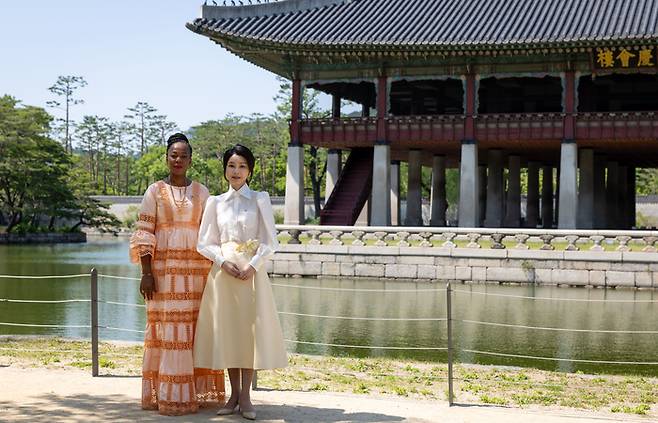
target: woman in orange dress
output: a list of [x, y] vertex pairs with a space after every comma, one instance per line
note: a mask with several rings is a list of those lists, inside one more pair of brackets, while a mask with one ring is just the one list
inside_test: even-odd
[[142, 271], [140, 291], [146, 301], [147, 321], [145, 333], [142, 378], [142, 409], [159, 410], [162, 415], [179, 415], [197, 412], [199, 406], [212, 402], [223, 401], [225, 392], [223, 371], [195, 368], [193, 362], [193, 346], [199, 307], [211, 263], [196, 251], [198, 232], [204, 207], [209, 194], [207, 187], [187, 179], [186, 173], [191, 164], [192, 149], [186, 136], [182, 134], [173, 134], [168, 140], [166, 161], [170, 172], [168, 177], [149, 186], [144, 194], [136, 230], [130, 241], [130, 253], [132, 262], [140, 262]]

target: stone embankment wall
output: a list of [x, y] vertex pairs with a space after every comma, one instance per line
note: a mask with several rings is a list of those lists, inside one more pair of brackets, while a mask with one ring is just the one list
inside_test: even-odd
[[269, 264], [268, 271], [276, 275], [320, 277], [354, 277], [479, 282], [608, 287], [658, 288], [658, 231], [558, 230], [485, 228], [372, 227], [343, 227], [299, 225], [276, 225], [282, 245]]
[[43, 244], [66, 243], [77, 243], [86, 242], [86, 233], [46, 233], [24, 234], [24, 235], [12, 233], [4, 233], [0, 234], [0, 244]]
[[658, 258], [656, 253], [632, 252], [549, 251], [527, 250], [480, 250], [453, 248], [393, 247], [309, 245], [283, 245], [269, 264], [269, 271], [275, 275], [316, 277], [321, 276], [437, 280], [442, 281], [453, 280], [469, 282], [517, 283], [531, 283], [547, 285], [615, 287], [658, 288]]

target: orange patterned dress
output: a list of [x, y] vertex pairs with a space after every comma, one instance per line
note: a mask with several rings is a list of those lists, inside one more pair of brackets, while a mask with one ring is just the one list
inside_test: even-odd
[[204, 207], [209, 194], [206, 187], [193, 181], [188, 187], [175, 187], [159, 181], [148, 187], [143, 198], [136, 231], [130, 241], [131, 260], [138, 263], [143, 255], [152, 255], [152, 268], [157, 290], [152, 300], [146, 300], [147, 321], [145, 330], [142, 387], [142, 408], [155, 410], [164, 415], [179, 415], [197, 412], [198, 408], [212, 402], [223, 401], [225, 392], [223, 371], [197, 368], [193, 364], [193, 344], [199, 308], [207, 277], [212, 263], [196, 251], [198, 232]]

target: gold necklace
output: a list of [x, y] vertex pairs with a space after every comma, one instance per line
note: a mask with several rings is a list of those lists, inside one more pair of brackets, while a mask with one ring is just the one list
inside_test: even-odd
[[181, 200], [176, 199], [173, 188], [172, 187], [171, 181], [169, 178], [169, 187], [174, 203], [177, 208], [181, 208], [185, 205], [186, 199], [187, 185], [185, 185]]

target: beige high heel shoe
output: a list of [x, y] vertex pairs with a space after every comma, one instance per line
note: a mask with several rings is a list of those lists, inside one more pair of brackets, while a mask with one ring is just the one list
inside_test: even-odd
[[246, 411], [240, 410], [240, 412], [243, 418], [250, 420], [255, 420], [256, 418], [256, 411], [254, 410]]
[[216, 414], [221, 416], [224, 415], [230, 415], [235, 413], [239, 411], [239, 404], [236, 404], [236, 406], [232, 408], [224, 407], [220, 408], [217, 412]]

